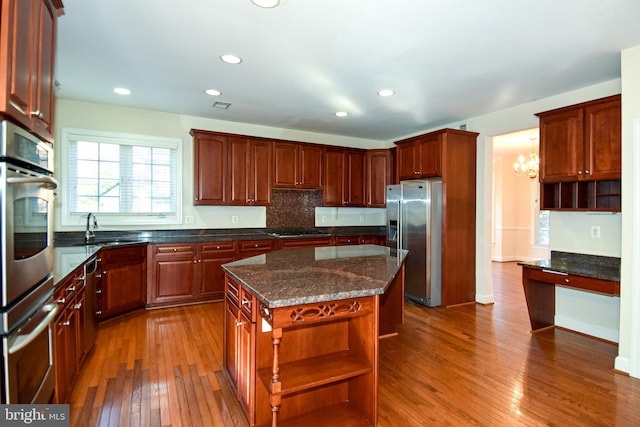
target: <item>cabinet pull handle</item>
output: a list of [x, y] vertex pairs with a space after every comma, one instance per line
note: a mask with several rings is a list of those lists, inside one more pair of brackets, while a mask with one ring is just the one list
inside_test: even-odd
[[67, 289], [68, 292], [74, 292], [76, 288], [74, 287], [76, 286], [71, 285], [73, 286], [71, 286], [68, 288]]
[[68, 321], [65, 321], [61, 324], [64, 326], [70, 326], [70, 321], [66, 320]]
[[66, 298], [61, 298], [57, 300], [57, 303], [62, 304], [64, 304], [66, 302]]
[[78, 310], [80, 310], [82, 307], [82, 303], [79, 303], [75, 305], [74, 308]]
[[101, 274], [98, 274], [94, 277], [99, 278], [103, 277], [102, 276]]
[[242, 326], [244, 322], [240, 321], [236, 321], [236, 323], [235, 321], [236, 327]]
[[100, 310], [98, 311], [96, 311], [96, 315], [99, 316], [103, 315], [102, 314], [102, 311]]
[[31, 111], [31, 115], [39, 118], [43, 118], [44, 114], [39, 110], [34, 110], [36, 111]]
[[249, 300], [243, 299], [242, 302], [243, 307], [244, 305], [248, 305], [252, 302]]
[[98, 295], [102, 294], [102, 290], [101, 289], [97, 289], [99, 290], [96, 290], [96, 294]]

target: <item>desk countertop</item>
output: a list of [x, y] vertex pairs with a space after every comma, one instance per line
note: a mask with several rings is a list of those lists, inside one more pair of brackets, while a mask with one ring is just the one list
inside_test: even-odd
[[517, 264], [527, 268], [535, 268], [570, 274], [577, 276], [581, 276], [605, 280], [620, 281], [620, 258], [580, 254], [552, 251], [550, 259], [536, 261], [524, 262], [520, 262]]

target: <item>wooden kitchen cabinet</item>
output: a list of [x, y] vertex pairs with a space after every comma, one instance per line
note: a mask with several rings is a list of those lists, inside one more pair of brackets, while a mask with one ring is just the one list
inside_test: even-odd
[[223, 340], [224, 351], [223, 356], [223, 363], [226, 368], [239, 401], [245, 413], [250, 414], [254, 412], [255, 398], [255, 351], [256, 329], [256, 299], [231, 279], [225, 278], [225, 284], [226, 298], [224, 324], [225, 334]]
[[189, 131], [193, 138], [194, 150], [194, 178], [195, 176], [194, 189], [194, 205], [224, 205], [228, 203], [230, 196], [229, 179], [227, 179], [228, 167], [228, 159], [227, 155], [228, 145], [226, 136], [206, 131], [193, 130]]
[[365, 161], [366, 153], [364, 150], [346, 149], [337, 148], [326, 148], [324, 156], [324, 170], [325, 170], [323, 186], [323, 206], [365, 207]]
[[[241, 259], [248, 258], [253, 256], [260, 255], [267, 253], [273, 250], [273, 240], [252, 240], [248, 241], [238, 241], [238, 251], [236, 259]], [[224, 277], [224, 272], [222, 272], [222, 273]]]
[[274, 243], [275, 249], [292, 248], [314, 247], [331, 246], [333, 245], [333, 239], [330, 235], [326, 237], [318, 237], [294, 239], [280, 239]]
[[187, 243], [149, 245], [148, 251], [149, 261], [149, 271], [148, 278], [149, 288], [147, 306], [156, 306], [187, 303], [201, 301], [222, 299], [224, 294], [224, 276], [221, 265], [236, 259], [236, 247], [234, 241], [220, 241], [222, 242]]
[[366, 151], [366, 176], [365, 180], [366, 188], [366, 206], [373, 208], [386, 208], [386, 191], [387, 185], [393, 184], [394, 180], [394, 159], [392, 150], [384, 149], [374, 149]]
[[272, 166], [272, 141], [248, 138], [239, 136], [228, 136], [229, 161], [231, 181], [230, 186], [230, 205], [271, 205]]
[[443, 134], [436, 132], [418, 136], [396, 142], [397, 146], [397, 177], [398, 181], [406, 179], [415, 179], [437, 177], [441, 175], [441, 147]]
[[2, 0], [0, 16], [0, 80], [3, 84], [3, 88], [0, 92], [0, 113], [18, 122], [24, 127], [49, 142], [53, 142], [53, 116], [54, 96], [53, 87], [54, 55], [56, 23], [56, 10], [63, 7], [61, 0]]
[[146, 249], [144, 244], [117, 247], [109, 247], [101, 249], [100, 255], [102, 271], [97, 285], [98, 291], [97, 313], [100, 321], [141, 308], [145, 306], [147, 296]]
[[320, 145], [279, 141], [275, 141], [273, 148], [274, 152], [273, 159], [273, 188], [317, 189], [322, 188], [323, 164], [323, 147]]
[[540, 119], [540, 163], [541, 209], [596, 210], [619, 211], [621, 202], [620, 186], [621, 170], [621, 108], [620, 95], [613, 96], [536, 114]]
[[85, 302], [84, 271], [82, 267], [77, 269], [54, 290], [54, 298], [56, 302], [60, 307], [60, 311], [54, 322], [54, 345], [56, 380], [54, 399], [56, 403], [67, 403], [71, 391], [84, 356], [84, 330]]

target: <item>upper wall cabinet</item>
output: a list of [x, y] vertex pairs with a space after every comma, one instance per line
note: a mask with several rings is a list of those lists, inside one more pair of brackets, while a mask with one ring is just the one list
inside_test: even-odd
[[536, 114], [540, 119], [540, 166], [541, 198], [543, 209], [599, 210], [620, 211], [621, 143], [621, 109], [620, 94], [609, 97]]
[[271, 205], [271, 193], [272, 171], [271, 167], [273, 146], [272, 141], [234, 136], [229, 136], [228, 140], [229, 144], [230, 175], [231, 179], [230, 188], [230, 205]]
[[278, 141], [274, 142], [273, 167], [273, 187], [278, 188], [301, 189], [318, 189], [322, 188], [322, 173], [323, 147], [319, 145], [290, 142], [282, 142]]
[[227, 155], [228, 147], [226, 135], [205, 131], [193, 130], [189, 133], [193, 136], [194, 146], [194, 205], [223, 205], [228, 204], [230, 197], [230, 186], [227, 177], [228, 164]]
[[25, 128], [49, 142], [53, 142], [53, 85], [54, 55], [56, 19], [56, 9], [61, 9], [63, 6], [60, 0], [35, 0], [31, 1], [19, 0], [2, 0], [0, 16], [0, 78], [4, 88], [0, 91], [0, 114], [19, 123]]
[[366, 185], [366, 206], [374, 208], [386, 208], [386, 187], [394, 182], [394, 155], [395, 149], [373, 149], [366, 152], [366, 177], [365, 181]]
[[441, 176], [441, 142], [439, 134], [425, 134], [397, 142], [397, 172], [399, 180], [408, 179], [415, 179]]
[[361, 207], [365, 206], [365, 161], [366, 153], [364, 150], [348, 149], [344, 149], [337, 147], [325, 148], [325, 160], [324, 165], [325, 175], [323, 186], [323, 206], [336, 206]]
[[195, 196], [194, 205], [267, 205], [271, 203], [271, 190], [272, 172], [271, 165], [273, 145], [272, 141], [238, 135], [219, 133], [192, 129], [190, 133], [194, 140], [194, 190]]

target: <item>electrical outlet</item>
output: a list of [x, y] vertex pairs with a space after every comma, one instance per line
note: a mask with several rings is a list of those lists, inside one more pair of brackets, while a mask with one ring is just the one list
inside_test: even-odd
[[238, 216], [235, 215], [231, 217], [231, 221], [233, 224], [237, 224], [239, 221], [239, 220]]
[[600, 226], [593, 225], [592, 227], [591, 225], [590, 236], [593, 238], [601, 238], [601, 231]]
[[325, 223], [327, 222], [327, 215], [322, 215], [322, 222]]
[[364, 215], [360, 215], [359, 217], [359, 221], [360, 223], [364, 223]]
[[193, 224], [194, 222], [194, 216], [192, 215], [185, 215], [185, 224]]

